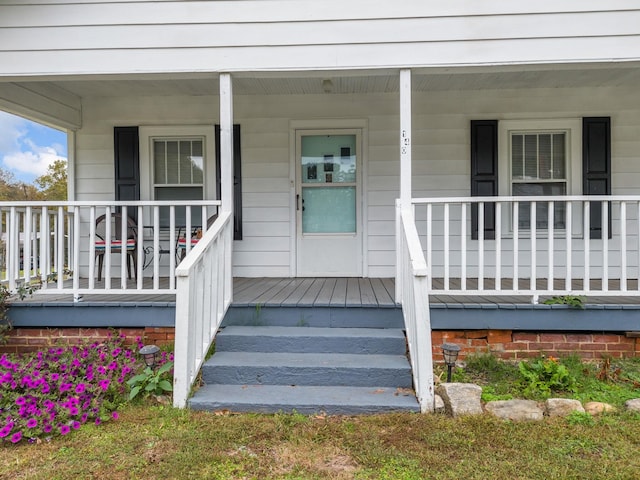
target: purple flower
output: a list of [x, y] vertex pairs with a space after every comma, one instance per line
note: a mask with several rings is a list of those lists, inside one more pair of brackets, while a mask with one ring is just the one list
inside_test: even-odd
[[73, 416], [77, 415], [79, 412], [78, 408], [74, 406], [73, 406], [69, 408], [69, 414]]
[[119, 418], [119, 415], [117, 411], [113, 411], [115, 412], [112, 412], [112, 417], [115, 421], [116, 420]]
[[84, 392], [86, 387], [85, 388], [85, 384], [81, 383], [80, 383], [76, 386], [75, 391], [75, 393], [80, 394]]
[[61, 435], [65, 435], [69, 433], [70, 431], [70, 427], [67, 425], [61, 425], [60, 427], [60, 431]]
[[99, 387], [104, 391], [105, 391], [109, 388], [110, 382], [108, 379], [104, 379], [99, 382]]
[[121, 353], [121, 349], [119, 348], [117, 348], [112, 351], [112, 357], [116, 357]]
[[72, 387], [73, 385], [70, 383], [64, 383], [60, 385], [59, 390], [61, 392], [69, 391]]
[[59, 378], [59, 374], [57, 373], [53, 373], [50, 375], [50, 379], [53, 381], [57, 381]]
[[15, 402], [17, 406], [18, 405], [24, 405], [26, 404], [26, 400], [23, 396], [16, 398]]
[[1, 429], [0, 430], [0, 438], [3, 438], [7, 436], [10, 432], [13, 426], [13, 424], [8, 424], [10, 425], [7, 425]]
[[51, 424], [45, 424], [43, 428], [43, 430], [45, 433], [49, 433], [51, 432], [53, 427], [52, 426]]
[[95, 425], [99, 425], [101, 424], [101, 420], [100, 417], [97, 417], [95, 420]]
[[73, 421], [72, 426], [72, 428], [76, 430], [80, 428], [81, 424], [77, 421]]
[[12, 443], [18, 443], [22, 438], [22, 432], [19, 431], [12, 435], [11, 440]]
[[26, 426], [29, 428], [35, 428], [38, 424], [38, 423], [37, 419], [33, 418], [31, 418], [27, 421]]

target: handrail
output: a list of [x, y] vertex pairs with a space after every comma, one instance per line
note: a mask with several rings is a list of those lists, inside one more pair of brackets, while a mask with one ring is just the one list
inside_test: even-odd
[[398, 260], [401, 285], [400, 291], [402, 308], [412, 370], [415, 391], [422, 412], [433, 412], [435, 399], [434, 389], [431, 332], [428, 292], [428, 269], [422, 250], [411, 207], [401, 208], [399, 202], [396, 207], [396, 219], [398, 226], [399, 242]]
[[175, 351], [173, 403], [176, 408], [184, 408], [191, 388], [204, 361], [222, 321], [231, 303], [232, 297], [232, 276], [231, 259], [233, 236], [233, 225], [231, 212], [222, 212], [216, 220], [176, 269], [177, 288], [176, 297]]

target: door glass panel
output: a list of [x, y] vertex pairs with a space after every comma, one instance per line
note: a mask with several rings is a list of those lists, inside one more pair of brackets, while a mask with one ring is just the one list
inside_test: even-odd
[[302, 192], [303, 206], [302, 227], [303, 233], [356, 233], [356, 187], [340, 187], [303, 188]]
[[317, 135], [315, 136], [303, 136], [301, 140], [302, 144], [302, 183], [356, 183], [356, 135]]
[[311, 135], [301, 137], [301, 147], [302, 219], [302, 233], [356, 233], [356, 180], [357, 156], [355, 135]]

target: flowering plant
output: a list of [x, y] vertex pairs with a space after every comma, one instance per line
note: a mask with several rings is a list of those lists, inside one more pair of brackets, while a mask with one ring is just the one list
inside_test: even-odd
[[17, 443], [25, 439], [33, 443], [41, 438], [48, 439], [56, 435], [65, 435], [89, 422], [99, 425], [103, 421], [118, 418], [117, 408], [126, 401], [126, 380], [135, 373], [136, 365], [135, 351], [124, 347], [124, 336], [110, 336], [105, 342], [96, 342], [80, 346], [56, 347], [28, 356], [14, 358], [5, 354], [0, 357], [0, 440]]

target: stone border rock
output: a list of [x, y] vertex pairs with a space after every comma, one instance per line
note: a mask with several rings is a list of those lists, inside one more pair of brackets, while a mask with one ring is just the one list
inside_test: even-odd
[[[467, 383], [441, 383], [436, 388], [436, 412], [445, 412], [449, 415], [455, 417], [463, 415], [478, 415], [486, 412], [502, 419], [514, 421], [538, 421], [546, 417], [566, 417], [575, 412], [597, 415], [607, 412], [613, 412], [617, 409], [610, 404], [599, 402], [588, 402], [583, 405], [579, 400], [559, 398], [552, 398], [541, 403], [529, 400], [523, 400], [519, 399], [487, 402], [483, 407], [481, 400], [482, 389], [478, 385]], [[625, 411], [640, 412], [640, 398], [629, 400], [625, 403]]]

